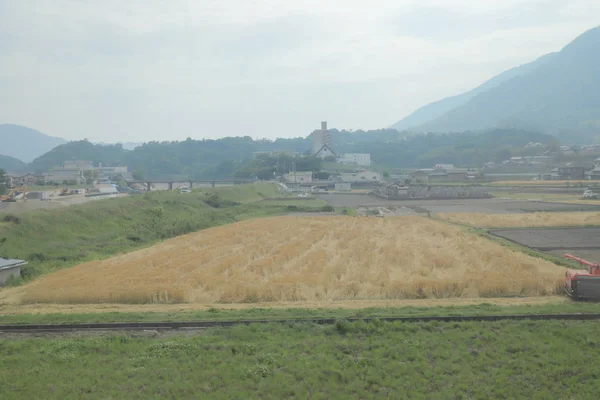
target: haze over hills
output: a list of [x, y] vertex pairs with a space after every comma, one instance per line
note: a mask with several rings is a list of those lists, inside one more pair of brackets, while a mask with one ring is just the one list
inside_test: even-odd
[[552, 134], [567, 142], [580, 143], [592, 142], [600, 140], [600, 51], [600, 26], [586, 32], [578, 37], [559, 52], [550, 54], [531, 63], [506, 72], [496, 77], [470, 92], [434, 103], [424, 107], [393, 126], [407, 128], [415, 132], [455, 132], [471, 130], [479, 130], [500, 127], [532, 130]]
[[27, 164], [18, 159], [8, 156], [0, 155], [0, 169], [10, 172], [19, 172], [27, 168]]
[[0, 124], [0, 154], [18, 159], [24, 162], [29, 162], [38, 157], [46, 153], [55, 147], [62, 144], [66, 143], [66, 140], [59, 138], [46, 135], [36, 130], [18, 125], [8, 124]]
[[479, 94], [497, 86], [517, 76], [520, 76], [530, 72], [551, 60], [557, 53], [551, 53], [541, 57], [534, 61], [508, 70], [490, 79], [481, 85], [467, 92], [454, 96], [447, 97], [441, 100], [425, 105], [406, 117], [391, 126], [391, 128], [401, 131], [413, 128], [430, 121], [445, 114], [445, 113], [465, 104]]

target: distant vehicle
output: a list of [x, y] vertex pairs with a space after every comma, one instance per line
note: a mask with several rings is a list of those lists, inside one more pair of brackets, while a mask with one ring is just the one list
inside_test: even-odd
[[584, 199], [599, 199], [600, 197], [600, 195], [597, 193], [592, 192], [594, 191], [587, 189], [589, 190], [585, 190], [583, 195]]
[[179, 189], [180, 193], [184, 194], [189, 193], [193, 192], [192, 191], [188, 186], [181, 186]]

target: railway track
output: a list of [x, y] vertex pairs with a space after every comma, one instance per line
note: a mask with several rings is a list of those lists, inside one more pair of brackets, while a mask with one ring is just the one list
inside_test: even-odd
[[274, 323], [283, 324], [308, 323], [323, 325], [330, 325], [340, 321], [357, 322], [361, 321], [367, 323], [375, 321], [412, 323], [437, 321], [442, 322], [489, 322], [511, 320], [547, 321], [552, 320], [587, 321], [600, 320], [600, 313], [572, 313], [568, 314], [533, 314], [462, 316], [433, 316], [411, 317], [391, 317], [347, 318], [343, 319], [327, 318], [320, 319], [248, 320], [200, 321], [176, 322], [113, 323], [50, 324], [21, 325], [17, 324], [7, 325], [0, 325], [0, 333], [39, 333], [54, 332], [58, 333], [77, 332], [106, 331], [174, 330], [195, 329], [205, 329], [215, 327], [229, 327], [239, 325], [262, 324]]

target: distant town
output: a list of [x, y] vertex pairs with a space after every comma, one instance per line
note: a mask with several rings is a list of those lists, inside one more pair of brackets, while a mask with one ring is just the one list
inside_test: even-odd
[[[280, 175], [275, 174], [270, 180], [281, 181], [291, 191], [307, 191], [320, 192], [329, 190], [350, 191], [355, 187], [364, 187], [395, 184], [400, 181], [404, 184], [434, 184], [479, 182], [515, 178], [529, 180], [600, 180], [600, 159], [592, 156], [600, 153], [600, 145], [573, 146], [560, 146], [550, 151], [547, 145], [532, 141], [523, 147], [528, 155], [514, 156], [498, 162], [489, 161], [477, 168], [461, 168], [451, 164], [439, 163], [427, 168], [414, 169], [398, 173], [383, 171], [379, 168], [374, 167], [369, 153], [338, 153], [334, 147], [331, 132], [324, 120], [319, 128], [310, 135], [311, 147], [310, 156], [320, 159], [326, 164], [325, 173], [307, 170], [297, 170], [294, 162]], [[102, 190], [102, 194], [108, 194], [172, 189], [189, 190], [194, 186], [194, 180], [179, 182], [165, 180], [161, 182], [136, 178], [127, 165], [107, 166], [87, 160], [65, 160], [62, 165], [40, 174], [29, 173], [23, 174], [7, 172], [5, 176], [9, 188], [40, 186], [85, 186]], [[306, 157], [308, 154], [287, 150], [273, 151], [258, 151], [253, 153], [253, 158], [268, 157]], [[578, 161], [556, 162], [558, 153], [566, 160], [578, 154]], [[205, 182], [216, 186], [217, 181]]]

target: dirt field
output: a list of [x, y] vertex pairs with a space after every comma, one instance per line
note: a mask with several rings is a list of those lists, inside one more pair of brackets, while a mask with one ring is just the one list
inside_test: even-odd
[[447, 214], [443, 213], [437, 214], [438, 217], [449, 221], [481, 228], [503, 228], [532, 227], [552, 227], [600, 225], [600, 212], [536, 212], [538, 213], [514, 214], [484, 214], [478, 213], [474, 214], [466, 213]]
[[357, 208], [361, 206], [368, 207], [418, 207], [433, 213], [472, 213], [495, 214], [518, 213], [541, 211], [559, 211], [563, 212], [572, 211], [600, 211], [600, 205], [586, 205], [522, 200], [502, 199], [472, 199], [450, 200], [387, 200], [367, 195], [339, 194], [317, 195], [334, 207], [353, 207]]
[[504, 247], [469, 233], [461, 228], [419, 217], [362, 218], [346, 217], [279, 217], [251, 220], [210, 229], [168, 240], [153, 247], [103, 261], [90, 262], [46, 276], [16, 291], [23, 303], [121, 303], [166, 302], [215, 303], [302, 302], [380, 299], [524, 296], [553, 295], [559, 290], [563, 269], [553, 264]]
[[529, 247], [561, 257], [565, 253], [569, 253], [589, 260], [595, 262], [600, 262], [600, 227], [588, 228], [547, 228], [525, 229], [498, 229], [490, 231], [493, 234]]

